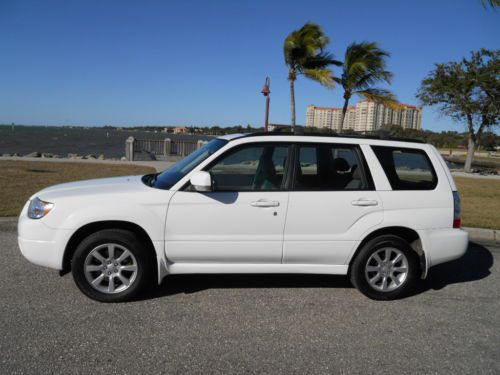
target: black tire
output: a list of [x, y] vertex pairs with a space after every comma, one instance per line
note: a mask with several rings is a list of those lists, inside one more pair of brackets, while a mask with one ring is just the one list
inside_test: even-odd
[[[154, 275], [154, 263], [152, 258], [141, 242], [133, 232], [121, 229], [106, 229], [94, 233], [85, 238], [78, 246], [73, 256], [71, 268], [74, 280], [79, 289], [86, 295], [92, 299], [102, 302], [121, 302], [130, 300], [137, 296], [151, 281], [151, 276]], [[116, 290], [112, 295], [106, 292], [102, 292], [94, 288], [87, 279], [85, 272], [85, 263], [87, 258], [92, 251], [100, 246], [104, 246], [106, 244], [115, 244], [119, 246], [115, 247], [121, 251], [123, 247], [130, 252], [135, 259], [136, 267], [135, 275], [129, 285], [124, 285], [118, 278], [115, 284], [122, 285], [126, 289], [122, 291]], [[106, 277], [104, 283], [108, 282], [108, 286], [110, 282]], [[127, 275], [135, 274], [131, 270]], [[95, 271], [98, 276], [99, 272], [103, 273], [104, 271]], [[110, 264], [109, 269], [114, 268]]]
[[[420, 269], [418, 256], [407, 241], [395, 235], [384, 235], [375, 238], [369, 241], [364, 245], [356, 256], [351, 265], [350, 272], [350, 278], [352, 283], [361, 293], [370, 298], [376, 300], [391, 300], [400, 298], [406, 295], [412, 290], [419, 278]], [[384, 248], [391, 248], [399, 250], [406, 257], [408, 269], [406, 276], [399, 286], [394, 283], [390, 276], [388, 279], [394, 290], [383, 291], [372, 286], [368, 280], [369, 273], [365, 273], [366, 267], [372, 263], [368, 264], [372, 255]]]

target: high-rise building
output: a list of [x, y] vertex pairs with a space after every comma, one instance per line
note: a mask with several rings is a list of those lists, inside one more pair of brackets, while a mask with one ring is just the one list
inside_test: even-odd
[[[357, 103], [355, 107], [348, 107], [344, 124], [343, 129], [350, 129], [356, 131], [371, 131], [379, 129], [384, 125], [398, 125], [406, 129], [421, 129], [422, 115], [422, 107], [405, 104], [400, 104], [398, 109], [393, 109], [387, 106], [370, 101], [365, 100]], [[324, 107], [318, 107], [311, 105], [307, 107], [306, 118], [306, 127], [327, 128], [336, 131], [340, 130], [340, 126], [342, 119], [342, 108]]]

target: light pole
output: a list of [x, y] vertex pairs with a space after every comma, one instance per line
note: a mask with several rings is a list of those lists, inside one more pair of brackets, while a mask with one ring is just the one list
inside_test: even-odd
[[270, 96], [270, 78], [266, 77], [265, 83], [263, 88], [261, 92], [266, 98], [266, 107], [265, 118], [264, 131], [268, 133], [269, 117]]

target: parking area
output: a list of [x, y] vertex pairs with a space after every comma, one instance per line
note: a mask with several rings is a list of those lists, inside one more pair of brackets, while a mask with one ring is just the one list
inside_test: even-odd
[[140, 300], [122, 304], [100, 304], [85, 297], [74, 285], [71, 275], [60, 277], [57, 272], [32, 265], [21, 256], [16, 241], [15, 222], [3, 221], [0, 225], [0, 312], [1, 318], [0, 373], [65, 373], [145, 373], [358, 373], [362, 374], [399, 373], [500, 374], [500, 247], [486, 244], [471, 244], [464, 258], [434, 268], [415, 294], [400, 301], [378, 302], [367, 299], [353, 288], [345, 277], [302, 275], [200, 275], [170, 277]]

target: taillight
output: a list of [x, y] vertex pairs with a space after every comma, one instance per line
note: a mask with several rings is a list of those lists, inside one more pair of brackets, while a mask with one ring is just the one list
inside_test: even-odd
[[453, 228], [460, 228], [461, 226], [461, 212], [460, 199], [458, 191], [453, 191], [454, 211], [453, 224]]

